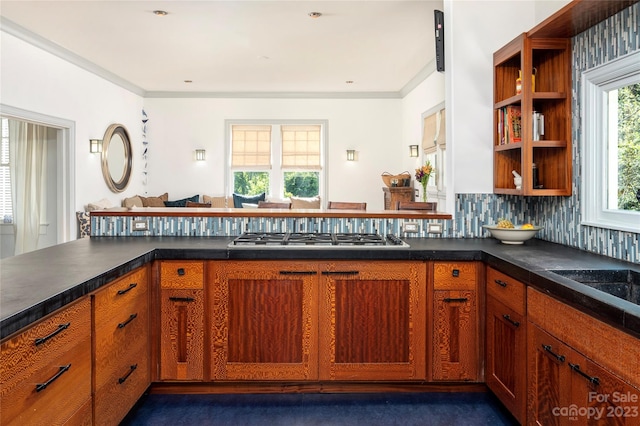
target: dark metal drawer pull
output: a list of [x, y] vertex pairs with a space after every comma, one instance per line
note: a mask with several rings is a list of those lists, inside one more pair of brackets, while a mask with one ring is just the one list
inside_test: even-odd
[[137, 283], [131, 283], [128, 288], [121, 290], [118, 291], [117, 294], [120, 295], [124, 294], [128, 292], [137, 286]]
[[556, 358], [559, 362], [563, 362], [565, 361], [565, 357], [562, 355], [555, 354], [552, 350], [552, 346], [542, 344], [543, 349], [549, 353]]
[[507, 283], [501, 280], [497, 279], [495, 279], [494, 282], [502, 287], [507, 287]]
[[59, 367], [59, 371], [52, 377], [47, 381], [43, 383], [36, 384], [36, 392], [39, 392], [45, 389], [63, 374], [70, 369], [71, 365], [72, 364], [67, 364], [67, 365]]
[[568, 364], [571, 369], [579, 374], [585, 378], [591, 383], [595, 385], [599, 385], [600, 383], [599, 378], [597, 377], [592, 377], [585, 373], [581, 370], [579, 365], [570, 363]]
[[118, 324], [118, 328], [123, 328], [133, 320], [137, 317], [137, 313], [133, 314], [131, 314], [128, 319], [124, 322]]
[[184, 276], [185, 275], [185, 271], [184, 268], [178, 268], [177, 270], [177, 274], [180, 276]]
[[468, 300], [468, 298], [444, 298], [443, 301], [448, 303], [455, 302], [467, 302]]
[[322, 271], [321, 274], [324, 275], [358, 275], [359, 273], [359, 271]]
[[132, 366], [131, 364], [129, 371], [122, 377], [118, 379], [118, 384], [121, 384], [125, 382], [133, 372], [133, 371], [137, 369], [137, 364], [133, 364]]
[[453, 269], [452, 272], [452, 276], [455, 277], [459, 277], [459, 270], [457, 269]]
[[521, 323], [510, 318], [510, 315], [506, 314], [503, 314], [503, 318], [507, 321], [509, 322], [516, 327], [519, 327], [520, 324]]
[[194, 298], [190, 297], [169, 297], [170, 302], [171, 301], [178, 302], [191, 302], [195, 300]]
[[42, 338], [36, 338], [34, 342], [36, 346], [40, 345], [44, 343], [70, 326], [70, 322], [69, 322], [65, 324], [60, 324], [57, 329], [48, 335]]
[[286, 271], [282, 270], [284, 271], [279, 271], [279, 274], [282, 275], [315, 275], [318, 273], [315, 271]]

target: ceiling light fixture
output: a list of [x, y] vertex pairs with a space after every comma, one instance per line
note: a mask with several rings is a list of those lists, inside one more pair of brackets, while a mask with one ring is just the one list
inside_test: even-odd
[[154, 10], [153, 13], [157, 16], [164, 16], [168, 15], [168, 12], [163, 10]]
[[184, 84], [185, 83], [189, 84], [193, 82], [192, 80], [184, 80]]
[[352, 84], [355, 82], [352, 80], [346, 80], [345, 83], [348, 84]]
[[314, 19], [316, 19], [322, 16], [322, 13], [318, 12], [309, 12], [308, 15], [309, 16]]

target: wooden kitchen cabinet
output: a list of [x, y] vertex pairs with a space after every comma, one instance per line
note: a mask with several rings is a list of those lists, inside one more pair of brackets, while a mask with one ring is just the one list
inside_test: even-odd
[[320, 337], [320, 380], [424, 380], [426, 372], [425, 347], [426, 325], [426, 265], [422, 262], [355, 262], [337, 261], [320, 264], [320, 311], [319, 315]]
[[486, 310], [486, 384], [521, 424], [526, 423], [526, 365], [527, 350], [525, 306], [526, 286], [522, 283], [490, 267], [487, 267], [486, 287], [487, 291]]
[[[569, 38], [532, 38], [522, 34], [494, 53], [494, 193], [501, 194], [536, 196], [567, 196], [572, 194], [571, 83], [571, 51]], [[544, 136], [534, 137], [534, 113], [544, 115]], [[507, 117], [507, 110], [515, 111], [514, 115], [519, 115], [520, 124], [505, 127], [516, 127], [505, 132], [503, 124], [514, 121]], [[522, 175], [522, 187], [518, 190], [514, 183], [513, 170]], [[521, 74], [521, 92], [517, 93], [516, 80]], [[519, 134], [519, 139], [510, 139], [506, 134]], [[537, 165], [535, 173], [533, 164]], [[537, 174], [537, 182], [533, 181]]]
[[306, 261], [209, 261], [207, 268], [207, 288], [211, 319], [210, 338], [210, 348], [211, 355], [210, 376], [212, 380], [316, 380], [318, 376], [318, 280], [317, 263]]
[[0, 417], [3, 425], [70, 424], [92, 424], [91, 397], [91, 305], [89, 297], [85, 297], [62, 309], [20, 333], [2, 342], [0, 354], [0, 408], [1, 412]]
[[150, 354], [149, 333], [149, 316], [148, 267], [144, 266], [130, 273], [99, 290], [93, 296], [94, 376], [94, 424], [118, 424], [148, 387], [150, 382], [149, 358]]
[[479, 315], [479, 296], [478, 287], [481, 281], [481, 264], [477, 262], [432, 262], [433, 269], [431, 285], [431, 305], [433, 309], [430, 315], [432, 326], [429, 330], [429, 336], [431, 360], [430, 378], [435, 381], [481, 381], [481, 327]]
[[204, 261], [161, 261], [160, 268], [160, 380], [181, 380], [200, 381], [204, 379], [204, 323], [205, 319], [204, 288]]
[[562, 425], [579, 424], [598, 425], [603, 424], [640, 425], [640, 342], [632, 336], [626, 334], [532, 288], [528, 288], [527, 303], [528, 331], [528, 381], [527, 424]]

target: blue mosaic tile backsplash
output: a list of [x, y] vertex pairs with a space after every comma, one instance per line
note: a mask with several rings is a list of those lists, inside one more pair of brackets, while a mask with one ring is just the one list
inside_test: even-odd
[[[538, 238], [626, 261], [640, 262], [639, 234], [581, 225], [580, 197], [581, 165], [580, 146], [581, 122], [580, 95], [581, 73], [588, 69], [640, 49], [640, 33], [639, 29], [640, 3], [637, 3], [572, 39], [573, 59], [573, 114], [572, 118], [573, 138], [573, 195], [569, 197], [527, 197], [490, 194], [456, 194], [456, 212], [453, 220], [418, 220], [420, 233], [410, 235], [431, 238], [482, 238], [490, 235], [481, 228], [485, 224], [493, 224], [500, 217], [507, 217], [515, 223], [531, 222], [545, 227], [537, 234]], [[301, 218], [192, 217], [191, 217], [145, 217], [143, 211], [138, 217], [91, 217], [92, 236], [119, 236], [142, 235], [171, 236], [236, 236], [245, 231], [283, 232], [288, 231], [315, 232], [377, 232], [381, 234], [393, 233], [402, 236], [402, 226], [406, 219]], [[442, 235], [426, 234], [428, 222], [442, 223]], [[133, 220], [144, 219], [148, 222], [149, 231], [132, 231]]]

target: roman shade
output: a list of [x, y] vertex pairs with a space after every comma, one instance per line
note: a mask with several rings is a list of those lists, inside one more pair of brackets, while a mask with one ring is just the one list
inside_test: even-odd
[[231, 168], [245, 168], [258, 167], [262, 169], [267, 168], [271, 168], [271, 125], [232, 125], [232, 151]]
[[321, 170], [321, 165], [320, 148], [321, 129], [320, 125], [281, 125], [282, 143], [282, 169], [304, 169]]

